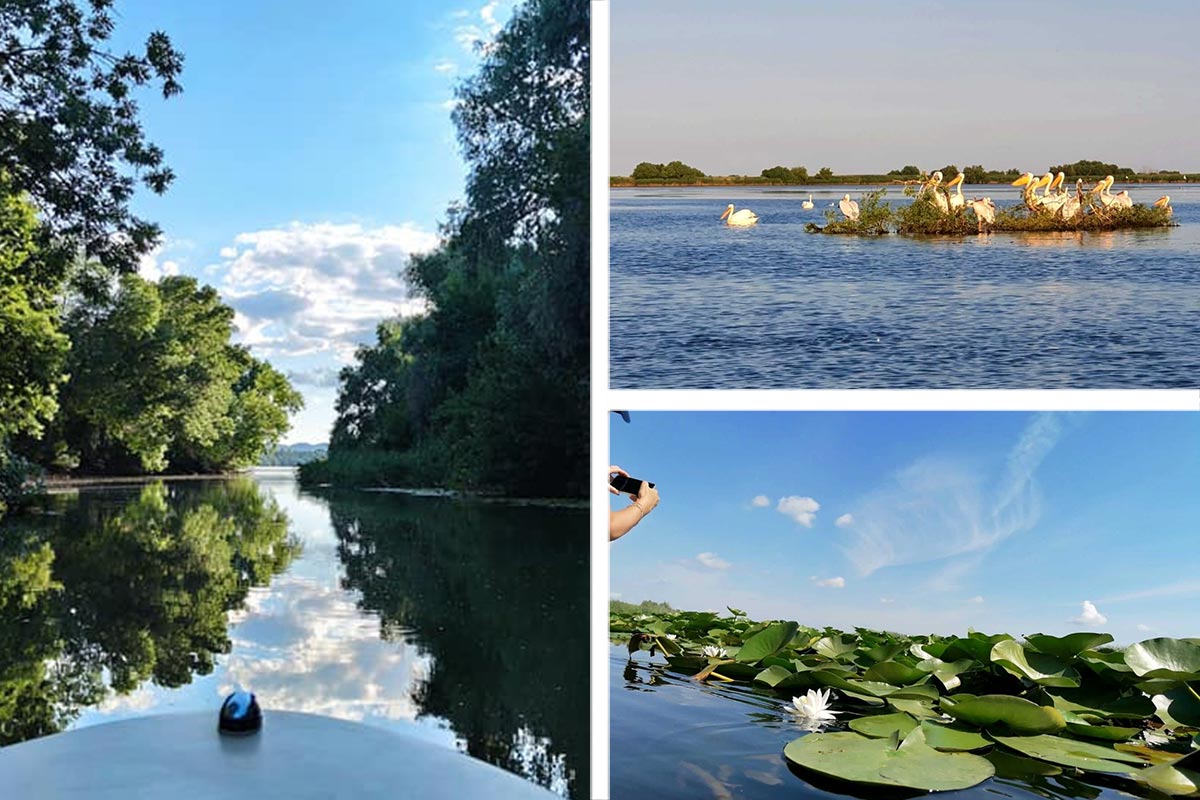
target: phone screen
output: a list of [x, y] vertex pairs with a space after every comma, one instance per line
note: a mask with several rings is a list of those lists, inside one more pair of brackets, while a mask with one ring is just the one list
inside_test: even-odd
[[[640, 490], [643, 482], [642, 480], [618, 474], [612, 477], [610, 483], [618, 492], [625, 493], [636, 496]], [[655, 485], [652, 481], [649, 485], [653, 489]]]

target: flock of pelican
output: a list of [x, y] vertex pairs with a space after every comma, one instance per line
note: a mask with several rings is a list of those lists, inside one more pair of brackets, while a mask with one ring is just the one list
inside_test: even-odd
[[[1085, 195], [1082, 179], [1078, 179], [1073, 194], [1064, 188], [1065, 174], [1060, 171], [1056, 174], [1048, 172], [1038, 179], [1029, 171], [1013, 182], [1013, 186], [1023, 187], [1023, 199], [1027, 207], [1034, 212], [1053, 215], [1067, 221], [1071, 220], [1086, 212], [1088, 197], [1093, 195], [1100, 209], [1115, 209], [1132, 208], [1133, 202], [1127, 190], [1111, 194], [1114, 177], [1110, 175], [1100, 181]], [[943, 185], [943, 173], [936, 170], [919, 190], [918, 197], [927, 196], [943, 214], [950, 215], [964, 208], [970, 208], [979, 222], [980, 230], [994, 223], [996, 206], [989, 196], [967, 200], [962, 191], [964, 176], [961, 172]], [[734, 205], [730, 203], [721, 217], [729, 226], [746, 227], [757, 224], [759, 217], [748, 209], [735, 210]], [[846, 194], [837, 205], [847, 220], [858, 221], [860, 214], [859, 204]], [[1170, 197], [1165, 195], [1152, 204], [1171, 213]], [[814, 209], [811, 193], [801, 206], [806, 210]]]

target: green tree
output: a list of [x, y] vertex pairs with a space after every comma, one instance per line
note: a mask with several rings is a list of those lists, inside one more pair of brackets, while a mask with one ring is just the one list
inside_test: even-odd
[[663, 168], [663, 177], [670, 180], [687, 181], [693, 181], [701, 177], [705, 174], [700, 170], [677, 160], [667, 163]]
[[941, 168], [941, 173], [942, 171], [944, 181], [948, 181], [958, 175], [959, 171], [956, 165], [951, 164]]
[[663, 172], [664, 168], [664, 164], [655, 164], [648, 162], [640, 162], [634, 169], [631, 176], [635, 179], [660, 179], [664, 177]]
[[981, 165], [974, 165], [964, 168], [963, 173], [965, 182], [975, 184], [987, 182], [989, 178], [987, 170]]
[[793, 179], [793, 174], [790, 170], [782, 166], [777, 166], [762, 170], [761, 176], [770, 180], [786, 183], [791, 183]]
[[887, 175], [893, 176], [917, 178], [921, 176], [921, 171], [916, 165], [907, 165], [899, 169], [889, 171]]
[[0, 171], [6, 171], [18, 192], [27, 192], [42, 212], [48, 241], [61, 242], [70, 250], [80, 249], [108, 269], [133, 270], [140, 254], [148, 251], [159, 237], [158, 227], [133, 215], [128, 205], [139, 182], [158, 194], [166, 190], [173, 177], [160, 148], [147, 141], [138, 118], [137, 88], [156, 84], [165, 98], [179, 93], [182, 57], [162, 31], [150, 34], [141, 52], [116, 52], [107, 47], [116, 26], [110, 0], [6, 0], [0, 3]]
[[216, 290], [183, 276], [166, 277], [156, 283], [128, 274], [105, 306], [86, 304], [75, 309], [67, 323], [73, 345], [67, 369], [72, 378], [62, 393], [63, 412], [55, 426], [55, 435], [41, 445], [42, 455], [64, 451], [75, 454], [85, 472], [160, 472], [172, 464], [180, 470], [216, 471], [254, 463], [262, 453], [272, 448], [288, 427], [288, 415], [303, 406], [301, 398], [275, 369], [252, 358], [245, 349], [231, 344], [233, 310], [221, 302]]
[[834, 175], [833, 171], [827, 167], [821, 167], [818, 172], [817, 175], [818, 178], [826, 180], [832, 179]]
[[809, 177], [806, 167], [802, 166], [798, 166], [790, 169], [792, 176], [792, 182], [800, 184], [806, 183], [808, 181]]

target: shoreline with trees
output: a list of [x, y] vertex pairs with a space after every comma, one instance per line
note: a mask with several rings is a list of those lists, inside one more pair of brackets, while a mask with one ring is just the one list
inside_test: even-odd
[[[823, 166], [811, 174], [805, 166], [786, 167], [778, 165], [763, 169], [758, 176], [735, 175], [715, 176], [680, 161], [673, 161], [665, 164], [642, 162], [637, 165], [630, 176], [610, 176], [610, 188], [740, 186], [899, 185], [923, 183], [928, 174], [916, 166], [909, 165], [881, 174], [868, 173], [838, 174]], [[1047, 171], [1054, 173], [1061, 171], [1072, 181], [1078, 179], [1095, 182], [1113, 174], [1122, 183], [1185, 183], [1200, 182], [1200, 173], [1186, 173], [1170, 170], [1142, 172], [1126, 167], [1098, 161], [1082, 160], [1069, 164], [1051, 166]], [[1019, 169], [993, 170], [977, 164], [962, 168], [965, 183], [973, 185], [995, 184], [1008, 185], [1024, 173]], [[960, 172], [958, 166], [950, 164], [939, 168], [947, 181]]]

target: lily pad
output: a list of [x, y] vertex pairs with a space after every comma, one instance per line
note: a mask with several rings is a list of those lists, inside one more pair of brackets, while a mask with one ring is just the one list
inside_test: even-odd
[[935, 657], [931, 657], [923, 660], [916, 665], [917, 669], [930, 673], [941, 682], [947, 691], [951, 691], [961, 686], [961, 680], [958, 676], [972, 668], [977, 663], [970, 659], [963, 659], [951, 662], [947, 662]]
[[938, 718], [942, 715], [933, 709], [932, 701], [906, 698], [900, 698], [893, 696], [887, 697], [887, 703], [891, 706], [912, 716], [920, 718]]
[[1142, 719], [1154, 713], [1154, 705], [1150, 699], [1139, 694], [1121, 695], [1118, 690], [1110, 689], [1090, 688], [1086, 687], [1078, 689], [1055, 690], [1050, 696], [1055, 708], [1062, 712], [1070, 711], [1079, 714], [1092, 714], [1099, 717], [1125, 719]]
[[926, 678], [928, 673], [914, 667], [890, 660], [877, 662], [863, 673], [863, 677], [870, 681], [878, 681], [898, 686], [904, 686], [916, 683]]
[[944, 712], [955, 718], [967, 723], [990, 729], [1003, 729], [1022, 734], [1038, 734], [1053, 733], [1063, 730], [1066, 724], [1061, 714], [1054, 707], [1040, 706], [1023, 698], [1004, 695], [985, 695], [956, 701], [953, 696], [941, 699], [941, 707]]
[[778, 622], [770, 625], [747, 639], [741, 647], [735, 656], [738, 661], [753, 663], [775, 654], [788, 643], [799, 628], [798, 623], [791, 621], [787, 622]]
[[786, 668], [776, 665], [772, 665], [761, 671], [755, 676], [754, 681], [771, 687], [775, 687], [783, 681], [794, 674]]
[[1073, 668], [1053, 657], [1037, 652], [1028, 651], [1016, 641], [1008, 640], [997, 643], [990, 652], [990, 660], [1015, 676], [1025, 678], [1044, 686], [1074, 688], [1080, 685], [1079, 673]]
[[1140, 733], [1142, 729], [1137, 727], [1128, 727], [1112, 726], [1090, 723], [1078, 715], [1071, 712], [1064, 712], [1063, 716], [1066, 722], [1066, 730], [1076, 736], [1104, 741], [1119, 742], [1125, 742]]
[[813, 644], [813, 648], [816, 652], [830, 659], [835, 660], [848, 653], [852, 652], [856, 649], [856, 645], [854, 641], [845, 642], [845, 637], [823, 637]]
[[915, 727], [897, 747], [892, 739], [870, 739], [855, 733], [813, 733], [791, 742], [784, 749], [784, 756], [797, 765], [831, 777], [860, 784], [909, 788], [930, 791], [951, 791], [975, 786], [994, 775], [996, 769], [987, 759], [968, 753], [941, 753], [926, 744], [922, 731]]
[[1118, 774], [1130, 774], [1138, 772], [1138, 766], [1145, 763], [1140, 757], [1118, 751], [1113, 748], [1052, 735], [1010, 737], [1004, 736], [992, 736], [996, 741], [1023, 754], [1064, 766], [1073, 767], [1091, 772]]
[[921, 725], [927, 744], [937, 750], [951, 752], [961, 752], [985, 749], [993, 746], [993, 742], [978, 732], [956, 723], [947, 723], [930, 720], [922, 720]]
[[1077, 632], [1064, 637], [1058, 637], [1042, 634], [1034, 634], [1026, 637], [1026, 641], [1040, 652], [1068, 662], [1075, 656], [1086, 650], [1092, 650], [1104, 644], [1110, 643], [1114, 640], [1112, 635], [1105, 633]]
[[1188, 681], [1200, 679], [1200, 646], [1187, 641], [1168, 638], [1155, 638], [1134, 644], [1125, 650], [1125, 661], [1139, 677], [1164, 678]]
[[1163, 694], [1155, 695], [1152, 699], [1155, 709], [1155, 714], [1167, 727], [1172, 729], [1182, 727], [1200, 727], [1200, 701], [1187, 686], [1183, 684]]
[[1060, 775], [1062, 771], [1061, 767], [1036, 759], [1026, 757], [1007, 751], [1002, 748], [995, 748], [985, 756], [995, 766], [997, 778], [1016, 779], [1027, 781], [1032, 781], [1040, 777], [1048, 777]]
[[907, 713], [891, 713], [886, 714], [866, 716], [857, 718], [848, 723], [850, 728], [865, 736], [872, 738], [888, 738], [897, 733], [902, 737], [918, 726], [919, 722]]

